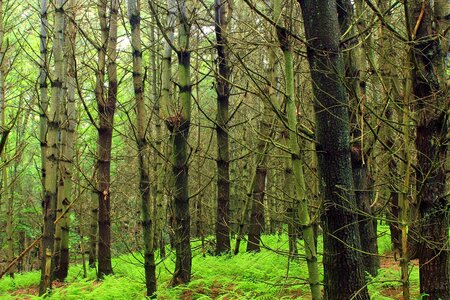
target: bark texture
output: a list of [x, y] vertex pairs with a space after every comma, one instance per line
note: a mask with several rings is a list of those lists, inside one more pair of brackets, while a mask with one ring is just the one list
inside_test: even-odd
[[442, 44], [440, 36], [448, 29], [442, 26], [448, 16], [448, 4], [442, 1], [434, 1], [434, 11], [430, 1], [423, 1], [415, 0], [410, 3], [410, 19], [411, 39], [414, 43], [411, 57], [414, 68], [412, 72], [414, 101], [417, 118], [416, 136], [417, 164], [416, 178], [417, 199], [419, 210], [419, 249], [420, 291], [427, 294], [426, 299], [448, 299], [450, 292], [449, 236], [448, 232], [449, 220], [445, 162], [447, 158], [448, 108], [449, 108], [447, 78], [445, 63], [447, 44], [447, 39], [442, 39]]
[[357, 221], [355, 197], [353, 191], [353, 183], [350, 150], [348, 110], [348, 100], [342, 80], [344, 74], [342, 53], [339, 44], [339, 28], [336, 5], [336, 1], [318, 1], [305, 0], [299, 1], [301, 6], [307, 43], [307, 51], [314, 92], [314, 107], [316, 118], [316, 131], [319, 175], [324, 187], [323, 237], [324, 241], [324, 269], [325, 299], [369, 299], [368, 291], [365, 284], [360, 246], [359, 230]]
[[[106, 10], [107, 4], [105, 0], [99, 0], [98, 9], [102, 34], [102, 43], [99, 53], [99, 72], [97, 85], [101, 85], [99, 98], [97, 98], [97, 103], [99, 116], [98, 135], [98, 161], [97, 159], [98, 169], [97, 177], [98, 185], [98, 265], [97, 276], [100, 278], [113, 273], [111, 261], [111, 224], [110, 211], [111, 211], [110, 196], [111, 192], [110, 187], [111, 182], [110, 177], [111, 154], [114, 114], [115, 113], [117, 94], [117, 79], [116, 60], [117, 52], [116, 48], [117, 44], [117, 24], [119, 3], [118, 0], [112, 0], [110, 6], [109, 26], [106, 25]], [[106, 98], [103, 91], [105, 63], [106, 63], [108, 76], [108, 86]]]
[[60, 126], [60, 114], [59, 116], [60, 105], [63, 99], [63, 85], [64, 69], [63, 58], [64, 36], [65, 27], [64, 24], [64, 6], [65, 2], [62, 0], [58, 0], [55, 4], [54, 40], [53, 45], [54, 69], [54, 78], [52, 78], [52, 95], [50, 108], [47, 120], [47, 127], [48, 133], [47, 138], [48, 146], [46, 149], [46, 154], [47, 160], [45, 180], [44, 184], [45, 188], [44, 207], [44, 227], [42, 244], [43, 246], [41, 266], [41, 278], [39, 290], [39, 294], [43, 296], [51, 286], [54, 265], [53, 258], [55, 226], [56, 212], [58, 177], [58, 158], [59, 156], [58, 137]]
[[217, 65], [218, 71], [216, 76], [217, 88], [216, 86], [217, 98], [217, 118], [216, 122], [217, 144], [217, 168], [218, 172], [217, 179], [217, 208], [216, 231], [216, 254], [222, 254], [230, 251], [230, 179], [229, 162], [230, 158], [229, 147], [229, 108], [230, 86], [229, 82], [231, 70], [229, 64], [228, 49], [228, 43], [226, 38], [228, 21], [230, 17], [227, 13], [227, 6], [230, 1], [215, 0], [215, 27], [217, 56], [218, 58]]
[[149, 150], [147, 138], [147, 127], [148, 121], [146, 117], [146, 112], [144, 98], [144, 92], [142, 76], [142, 55], [140, 31], [140, 0], [128, 0], [129, 21], [131, 26], [131, 35], [133, 67], [133, 82], [136, 107], [136, 117], [138, 157], [139, 172], [140, 176], [139, 181], [139, 188], [141, 197], [142, 217], [142, 225], [144, 245], [144, 265], [146, 289], [146, 293], [148, 297], [152, 297], [156, 291], [156, 268], [154, 254], [154, 241], [153, 232], [154, 224], [151, 194], [150, 178], [149, 175], [150, 165]]

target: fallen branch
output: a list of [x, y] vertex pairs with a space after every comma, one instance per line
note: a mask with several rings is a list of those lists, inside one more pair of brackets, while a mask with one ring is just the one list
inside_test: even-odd
[[42, 239], [42, 235], [35, 240], [24, 250], [23, 250], [21, 254], [12, 261], [0, 275], [0, 279], [19, 261], [23, 256], [36, 246], [37, 243]]

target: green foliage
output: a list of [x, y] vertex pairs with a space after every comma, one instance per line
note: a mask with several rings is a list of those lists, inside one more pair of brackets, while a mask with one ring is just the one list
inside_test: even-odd
[[[157, 260], [158, 299], [306, 299], [310, 299], [309, 289], [306, 279], [308, 275], [306, 263], [303, 256], [290, 261], [287, 258], [288, 240], [286, 235], [263, 236], [262, 244], [264, 245], [260, 253], [247, 253], [243, 252], [235, 256], [229, 254], [220, 256], [203, 255], [200, 242], [195, 240], [192, 244], [193, 250], [193, 268], [192, 281], [187, 285], [173, 288], [169, 286], [174, 265], [174, 255], [167, 248], [168, 256], [165, 260]], [[108, 276], [100, 282], [96, 281], [96, 274], [94, 269], [88, 269], [86, 278], [82, 278], [83, 270], [81, 265], [75, 265], [70, 267], [67, 283], [53, 290], [47, 299], [145, 299], [145, 284], [142, 264], [143, 260], [142, 253], [134, 253], [113, 258], [114, 275]], [[37, 287], [40, 276], [38, 270], [23, 274], [17, 274], [14, 279], [7, 277], [0, 279], [0, 299], [41, 299], [38, 297], [25, 294], [33, 292], [30, 288]], [[381, 269], [378, 276], [370, 279], [369, 289], [372, 299], [379, 300], [396, 299], [389, 297], [389, 293], [397, 294], [401, 293], [400, 271], [397, 263], [393, 262], [391, 266]], [[391, 247], [388, 232], [388, 225], [379, 225], [379, 240], [380, 254], [387, 255]], [[419, 294], [414, 294], [419, 284], [419, 275], [417, 266], [413, 266], [410, 277], [412, 294], [419, 298]], [[319, 238], [318, 251], [322, 253], [322, 245]], [[245, 241], [241, 246], [241, 250], [246, 248]], [[298, 253], [303, 253], [301, 248]]]
[[389, 225], [383, 224], [385, 225], [378, 224], [377, 228], [378, 232], [378, 248], [379, 254], [383, 255], [383, 254], [387, 253], [392, 250], [392, 246], [391, 242]]

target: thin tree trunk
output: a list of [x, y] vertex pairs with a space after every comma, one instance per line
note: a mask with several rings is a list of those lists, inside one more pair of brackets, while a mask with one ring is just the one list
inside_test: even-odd
[[[165, 257], [165, 248], [163, 234], [163, 229], [165, 226], [165, 208], [164, 197], [165, 171], [163, 165], [164, 152], [162, 144], [163, 138], [162, 134], [160, 109], [161, 103], [161, 97], [158, 96], [157, 75], [158, 70], [157, 59], [157, 52], [150, 52], [150, 61], [152, 73], [152, 80], [151, 84], [152, 92], [152, 96], [154, 103], [153, 110], [153, 114], [156, 118], [155, 123], [155, 142], [154, 157], [155, 161], [154, 166], [154, 173], [156, 178], [155, 187], [153, 192], [154, 200], [154, 216], [155, 221], [154, 230], [154, 252], [157, 246], [160, 250], [159, 254], [161, 258]], [[150, 38], [151, 44], [155, 43], [157, 39], [155, 26], [151, 28]]]
[[[276, 32], [278, 37], [278, 41], [284, 57], [284, 67], [286, 82], [286, 107], [288, 131], [288, 145], [291, 152], [291, 163], [293, 172], [290, 183], [294, 188], [294, 206], [295, 212], [298, 216], [298, 220], [302, 229], [305, 253], [309, 276], [309, 282], [311, 291], [312, 299], [316, 300], [322, 298], [317, 257], [314, 240], [314, 233], [310, 217], [310, 213], [306, 196], [306, 186], [300, 149], [298, 142], [297, 125], [297, 109], [295, 101], [294, 76], [293, 59], [292, 46], [290, 40], [290, 36], [278, 26]], [[280, 22], [282, 9], [281, 0], [274, 1], [274, 20]]]
[[178, 62], [178, 67], [179, 105], [172, 110], [172, 114], [166, 119], [166, 123], [173, 137], [173, 147], [172, 151], [174, 187], [174, 200], [173, 204], [175, 227], [175, 242], [176, 262], [171, 284], [173, 286], [189, 282], [191, 278], [192, 257], [190, 241], [190, 219], [189, 202], [188, 179], [188, 162], [187, 141], [189, 133], [191, 114], [191, 94], [190, 71], [190, 52], [189, 48], [190, 32], [190, 25], [188, 20], [187, 9], [184, 1], [180, 1], [178, 4], [179, 22], [179, 49], [177, 50]]
[[[395, 52], [389, 30], [380, 22], [380, 27], [381, 59], [386, 62], [380, 65], [380, 72], [382, 75], [380, 79], [382, 87], [384, 101], [387, 102], [384, 115], [389, 124], [383, 128], [382, 134], [386, 144], [389, 155], [386, 174], [390, 179], [398, 178], [397, 162], [394, 156], [396, 142], [395, 135], [395, 130], [391, 129], [395, 126], [394, 112], [395, 113], [393, 103], [399, 100], [399, 91], [397, 79], [398, 75], [394, 64], [395, 58]], [[396, 180], [390, 180], [388, 184], [389, 186], [389, 204], [388, 208], [389, 214], [389, 225], [392, 245], [395, 252], [400, 253], [401, 249], [401, 231], [398, 223], [400, 211], [398, 199], [398, 194], [399, 188]], [[386, 11], [389, 6], [391, 1], [386, 1], [378, 0], [378, 7], [380, 11]], [[384, 19], [389, 22], [391, 21], [391, 14], [387, 14]]]
[[[266, 186], [266, 184], [268, 153], [271, 145], [269, 141], [274, 133], [273, 127], [271, 123], [272, 120], [270, 107], [268, 101], [264, 101], [263, 113], [259, 125], [259, 130], [262, 137], [258, 142], [257, 148], [256, 167], [250, 190], [249, 191], [249, 200], [251, 205], [250, 220], [248, 230], [248, 235], [247, 252], [256, 252], [260, 251], [260, 245], [261, 235], [265, 225], [264, 218], [264, 197]], [[238, 238], [242, 233], [243, 225], [247, 214], [246, 209], [244, 209], [239, 230]], [[238, 242], [236, 244], [235, 254], [239, 248]]]
[[216, 125], [218, 154], [217, 155], [217, 168], [218, 172], [217, 179], [217, 209], [216, 232], [216, 247], [215, 251], [217, 255], [225, 253], [230, 251], [230, 211], [229, 207], [230, 197], [229, 150], [229, 128], [228, 124], [229, 120], [229, 104], [230, 90], [229, 81], [231, 72], [229, 64], [228, 52], [227, 27], [231, 11], [228, 7], [229, 3], [221, 0], [215, 0], [215, 31], [217, 43], [216, 47], [218, 55], [218, 71], [216, 77], [217, 85], [216, 89], [217, 95], [217, 116]]
[[[66, 211], [73, 198], [72, 193], [72, 185], [73, 180], [72, 176], [75, 133], [76, 127], [75, 98], [75, 44], [76, 32], [75, 25], [71, 23], [67, 30], [66, 48], [67, 54], [66, 58], [67, 62], [66, 92], [67, 100], [64, 112], [64, 131], [61, 138], [65, 140], [63, 144], [64, 148], [62, 158], [64, 166], [62, 169], [63, 189], [61, 204], [62, 213], [65, 213], [60, 222], [61, 232], [60, 252], [58, 265], [58, 269], [55, 268], [55, 278], [62, 282], [67, 278], [69, 266], [69, 228], [70, 214]], [[77, 5], [76, 0], [69, 0], [70, 17], [75, 20]]]
[[[12, 201], [13, 195], [8, 196], [8, 166], [3, 165], [1, 172], [0, 197], [0, 216], [2, 213], [2, 205], [1, 200], [6, 198], [6, 236], [7, 244], [6, 257], [7, 261], [13, 261], [13, 240], [12, 235], [13, 231], [12, 222]], [[4, 60], [5, 56], [4, 41], [3, 8], [3, 1], [0, 1], [0, 125], [2, 129], [6, 129], [6, 114], [5, 112], [6, 108], [5, 89], [5, 69]], [[7, 161], [6, 146], [1, 153], [1, 161], [4, 165]], [[8, 273], [12, 278], [13, 276], [14, 272], [12, 268], [11, 268]]]
[[144, 93], [142, 77], [142, 55], [140, 31], [140, 0], [128, 0], [128, 4], [129, 20], [131, 28], [131, 35], [133, 66], [133, 79], [134, 93], [136, 105], [136, 118], [138, 155], [140, 179], [139, 188], [141, 196], [143, 237], [144, 243], [144, 265], [146, 288], [146, 292], [147, 296], [152, 297], [156, 291], [156, 270], [154, 254], [154, 245], [153, 226], [154, 220], [152, 214], [152, 206], [150, 185], [149, 170], [150, 165], [149, 156], [149, 150], [147, 138], [147, 125], [146, 112], [144, 100]]
[[[253, 189], [251, 195], [251, 207], [250, 222], [249, 227], [247, 247], [246, 252], [260, 252], [260, 246], [261, 234], [263, 230], [264, 226], [264, 208], [263, 203], [265, 191], [267, 170], [266, 163], [267, 159], [265, 159], [260, 161], [265, 163], [258, 164], [255, 171]], [[262, 140], [260, 143], [265, 144]]]
[[[369, 190], [371, 183], [367, 156], [365, 152], [363, 130], [364, 108], [366, 100], [366, 82], [363, 76], [365, 68], [364, 52], [362, 46], [356, 48], [355, 44], [358, 43], [358, 39], [352, 39], [344, 46], [348, 50], [344, 56], [346, 78], [352, 110], [350, 120], [351, 124], [352, 146], [352, 155], [351, 157], [356, 201], [359, 211], [358, 218], [361, 247], [363, 254], [364, 271], [369, 272], [372, 276], [376, 276], [379, 266], [379, 262], [377, 244], [377, 234], [374, 229], [370, 206], [371, 202]], [[354, 35], [358, 28], [353, 24], [354, 14], [354, 4], [349, 0], [338, 0], [337, 5], [338, 17], [341, 28], [341, 33], [345, 39], [349, 35]], [[359, 13], [356, 17], [359, 18], [357, 25], [364, 26], [364, 17], [362, 16], [362, 5], [361, 1], [356, 1], [356, 7]]]
[[349, 124], [348, 119], [348, 103], [343, 83], [340, 78], [344, 75], [342, 52], [339, 47], [339, 26], [335, 1], [317, 0], [319, 1], [305, 0], [299, 2], [301, 7], [304, 22], [305, 34], [308, 41], [307, 50], [314, 95], [314, 107], [316, 118], [316, 134], [320, 180], [324, 182], [324, 212], [323, 216], [324, 234], [324, 276], [325, 290], [324, 299], [370, 299], [365, 283], [363, 270], [362, 257], [358, 250], [360, 248], [359, 229], [357, 224], [356, 203], [353, 193], [353, 182], [350, 155]]
[[43, 295], [51, 286], [53, 270], [53, 262], [48, 262], [47, 259], [52, 259], [52, 253], [54, 245], [55, 224], [56, 214], [58, 166], [58, 137], [60, 125], [59, 114], [60, 105], [63, 99], [63, 85], [64, 69], [63, 58], [64, 36], [64, 0], [57, 0], [55, 4], [56, 10], [54, 30], [53, 54], [55, 66], [54, 77], [52, 81], [52, 95], [50, 109], [47, 121], [47, 126], [48, 134], [47, 139], [48, 145], [46, 153], [48, 164], [46, 167], [45, 182], [44, 215], [44, 228], [42, 244], [43, 246], [41, 268], [41, 278], [39, 290], [39, 294]]
[[106, 62], [108, 77], [108, 88], [106, 97], [100, 97], [98, 104], [98, 111], [100, 120], [98, 130], [98, 184], [99, 196], [98, 200], [99, 204], [98, 217], [98, 268], [97, 273], [98, 279], [113, 273], [111, 261], [111, 221], [110, 214], [111, 210], [110, 203], [111, 192], [110, 187], [111, 184], [110, 175], [113, 123], [116, 104], [118, 83], [117, 80], [117, 68], [116, 64], [117, 48], [117, 27], [119, 3], [118, 0], [112, 0], [110, 10], [109, 25], [106, 29], [106, 3], [101, 0], [99, 3], [99, 12], [102, 34], [102, 41], [106, 46], [105, 50], [100, 50], [99, 57], [99, 68], [100, 66], [100, 59], [104, 59], [106, 53]]
[[[171, 45], [174, 40], [174, 34], [177, 8], [177, 4], [172, 0], [167, 0], [167, 20], [166, 37], [168, 40], [164, 39], [164, 49], [162, 63], [161, 86], [162, 84], [161, 93], [161, 97], [159, 105], [159, 120], [165, 120], [169, 117], [171, 113], [170, 109], [172, 96], [171, 84], [172, 76], [172, 49]], [[158, 183], [162, 192], [163, 179], [170, 184], [165, 183], [165, 185], [169, 191], [174, 190], [174, 183], [173, 176], [170, 175], [166, 168], [162, 168], [158, 177]], [[160, 247], [161, 251], [160, 255], [165, 256], [164, 233], [169, 231], [162, 228], [161, 233], [161, 242]], [[168, 203], [164, 206], [172, 207], [172, 206], [167, 199], [163, 193], [161, 193], [158, 203]], [[172, 151], [170, 143], [166, 146], [165, 156], [168, 158], [172, 156]], [[161, 214], [160, 217], [161, 224], [167, 220], [167, 214]], [[170, 141], [173, 142], [172, 133], [170, 136]], [[171, 239], [170, 241], [172, 247], [172, 239], [173, 235], [170, 235]], [[170, 221], [168, 226], [173, 225]], [[153, 14], [156, 14], [156, 12], [152, 10]]]
[[90, 195], [89, 202], [89, 209], [90, 213], [89, 218], [89, 251], [88, 260], [90, 268], [96, 268], [97, 256], [97, 250], [98, 218], [98, 193], [96, 180], [97, 176], [97, 167], [95, 164], [93, 175], [93, 184], [92, 191], [88, 194]]
[[[48, 7], [47, 0], [41, 0], [40, 3], [40, 44], [39, 67], [39, 88], [40, 86], [39, 95], [39, 111], [40, 123], [39, 136], [41, 152], [41, 174], [42, 186], [44, 187], [45, 177], [46, 175], [46, 151], [47, 143], [46, 139], [47, 123], [47, 114], [48, 102], [47, 87], [48, 89], [47, 80], [47, 30], [48, 26], [47, 13]], [[42, 199], [44, 199], [45, 195], [45, 192], [43, 187]]]

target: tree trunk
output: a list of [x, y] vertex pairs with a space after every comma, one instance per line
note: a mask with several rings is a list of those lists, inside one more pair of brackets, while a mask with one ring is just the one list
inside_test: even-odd
[[[293, 186], [294, 192], [294, 207], [293, 215], [298, 215], [298, 220], [302, 230], [306, 260], [308, 268], [310, 288], [313, 300], [322, 299], [316, 250], [315, 248], [313, 227], [310, 218], [310, 212], [306, 196], [307, 190], [304, 175], [302, 157], [298, 141], [297, 126], [297, 109], [295, 101], [294, 76], [293, 58], [292, 47], [289, 34], [284, 30], [277, 26], [277, 33], [279, 45], [284, 57], [284, 67], [286, 83], [286, 104], [288, 139], [288, 147], [290, 151], [292, 169], [293, 173], [290, 177], [291, 181], [288, 183]], [[281, 0], [274, 1], [274, 20], [280, 20], [282, 11]], [[296, 230], [296, 225], [293, 229]]]
[[[263, 164], [258, 164], [256, 168], [253, 189], [251, 199], [252, 203], [252, 207], [250, 217], [247, 248], [246, 251], [249, 252], [260, 252], [260, 244], [261, 234], [263, 230], [264, 226], [264, 208], [263, 204], [265, 189], [265, 185], [267, 172], [267, 168], [265, 163]], [[259, 142], [265, 144], [265, 141]]]
[[[351, 134], [353, 142], [351, 146], [352, 150], [351, 158], [356, 201], [359, 212], [358, 217], [359, 229], [364, 267], [364, 271], [376, 277], [379, 264], [377, 241], [377, 235], [373, 225], [373, 219], [370, 206], [371, 202], [370, 192], [371, 184], [371, 178], [368, 165], [368, 158], [364, 146], [363, 126], [364, 122], [364, 107], [367, 99], [366, 90], [367, 83], [363, 77], [366, 63], [362, 46], [356, 47], [359, 39], [351, 39], [348, 43], [344, 45], [347, 49], [344, 59], [346, 80], [350, 98], [350, 103], [352, 108], [350, 120], [351, 126]], [[354, 4], [349, 0], [337, 0], [338, 19], [341, 27], [341, 33], [345, 39], [350, 35], [357, 33], [355, 29], [356, 25], [364, 27], [364, 17], [362, 16], [361, 1], [356, 2], [359, 13], [358, 16], [359, 20], [353, 24], [354, 14]]]
[[216, 231], [216, 247], [215, 251], [217, 255], [225, 253], [230, 251], [230, 211], [229, 207], [230, 197], [229, 150], [229, 135], [228, 131], [230, 86], [229, 82], [231, 70], [229, 64], [228, 51], [227, 30], [228, 21], [231, 17], [227, 8], [228, 3], [221, 0], [215, 0], [215, 31], [217, 43], [216, 47], [218, 55], [218, 71], [216, 76], [217, 108], [216, 133], [217, 131], [217, 168], [218, 172], [217, 179], [217, 208]]
[[[47, 77], [47, 30], [48, 26], [47, 13], [48, 7], [47, 0], [40, 0], [40, 19], [41, 23], [40, 28], [40, 45], [39, 68], [39, 88], [40, 86], [39, 95], [40, 99], [39, 104], [39, 118], [40, 116], [39, 136], [41, 152], [41, 177], [42, 185], [44, 188], [45, 177], [46, 173], [45, 169], [46, 165], [46, 150], [47, 146], [46, 135], [47, 128], [46, 123], [47, 117], [48, 99], [47, 90], [48, 92]], [[45, 196], [45, 190], [42, 194], [42, 200]]]
[[[177, 4], [172, 0], [167, 0], [167, 19], [166, 38], [164, 41], [164, 49], [162, 61], [161, 88], [161, 96], [159, 106], [159, 120], [166, 120], [171, 115], [172, 89], [171, 91], [172, 79], [172, 49], [171, 45], [174, 41], [174, 36], [177, 8]], [[172, 196], [170, 192], [174, 190], [174, 179], [171, 174], [173, 170], [169, 171], [166, 167], [162, 168], [158, 177], [158, 184], [162, 192], [163, 183], [166, 186], [168, 191], [170, 191], [167, 197], [161, 193], [160, 196], [161, 198], [157, 200], [159, 205], [170, 208], [174, 205], [167, 199]], [[172, 222], [169, 222], [168, 229], [161, 228], [161, 232], [160, 255], [165, 256], [165, 241], [164, 236], [172, 227]], [[165, 149], [165, 157], [170, 158], [170, 162], [172, 162], [172, 154], [171, 143], [168, 143]], [[160, 217], [161, 224], [167, 221], [167, 214], [161, 214]], [[170, 243], [172, 247], [173, 235], [170, 233]], [[157, 14], [153, 7], [150, 6], [154, 15]], [[173, 143], [172, 132], [170, 136], [170, 141]], [[162, 204], [166, 202], [166, 206]]]
[[[13, 186], [14, 178], [12, 178], [10, 194], [8, 196], [8, 171], [6, 149], [6, 143], [2, 152], [1, 150], [1, 161], [2, 165], [1, 172], [0, 195], [0, 215], [2, 215], [2, 199], [6, 199], [6, 229], [5, 227], [7, 244], [6, 250], [7, 260], [10, 263], [13, 259], [13, 236], [12, 238], [13, 231], [12, 216], [14, 192], [12, 186]], [[6, 50], [3, 44], [4, 42], [4, 33], [3, 2], [0, 0], [0, 125], [2, 131], [6, 129], [6, 104], [5, 91], [6, 87], [5, 82], [5, 52]], [[8, 273], [12, 278], [15, 271], [11, 268]]]
[[[70, 214], [66, 212], [70, 203], [73, 198], [72, 193], [72, 178], [75, 131], [76, 130], [75, 93], [75, 43], [76, 31], [74, 23], [70, 23], [67, 30], [66, 48], [67, 74], [65, 85], [67, 90], [67, 100], [65, 108], [63, 111], [64, 125], [64, 130], [62, 136], [63, 141], [62, 145], [63, 149], [61, 158], [63, 163], [62, 174], [63, 186], [61, 198], [61, 211], [64, 215], [60, 221], [60, 227], [61, 233], [58, 268], [55, 268], [55, 278], [60, 281], [64, 281], [68, 274], [69, 262], [69, 228]], [[76, 0], [69, 0], [70, 18], [75, 19], [76, 11]]]
[[89, 202], [90, 208], [89, 223], [90, 221], [89, 230], [89, 251], [88, 260], [90, 268], [96, 268], [97, 256], [97, 245], [98, 223], [98, 194], [96, 181], [97, 175], [97, 168], [98, 167], [94, 166], [93, 179], [95, 185], [92, 189], [90, 196]]
[[325, 299], [369, 299], [368, 291], [365, 283], [363, 270], [362, 257], [359, 251], [360, 247], [359, 229], [357, 224], [356, 203], [353, 191], [353, 183], [350, 153], [348, 110], [348, 99], [341, 79], [344, 74], [342, 53], [339, 47], [339, 28], [335, 1], [320, 1], [300, 0], [306, 37], [308, 41], [307, 52], [313, 86], [319, 173], [320, 179], [324, 184], [324, 211], [323, 215], [324, 235], [324, 267]]
[[43, 295], [51, 286], [53, 270], [53, 262], [48, 262], [47, 259], [52, 259], [54, 243], [55, 225], [56, 214], [58, 166], [58, 158], [59, 154], [58, 147], [58, 137], [60, 126], [59, 113], [60, 105], [63, 100], [63, 85], [64, 69], [63, 58], [64, 36], [64, 6], [65, 2], [62, 0], [57, 0], [55, 4], [55, 20], [54, 31], [53, 54], [55, 66], [54, 77], [52, 81], [52, 95], [50, 109], [47, 121], [47, 126], [48, 134], [47, 139], [48, 145], [46, 153], [48, 164], [46, 167], [45, 184], [44, 213], [44, 228], [42, 244], [43, 246], [41, 268], [41, 278], [39, 290], [39, 295]]
[[[256, 252], [260, 251], [260, 245], [261, 235], [265, 227], [264, 210], [264, 199], [266, 186], [268, 154], [271, 147], [271, 145], [269, 141], [274, 134], [274, 130], [272, 125], [273, 119], [271, 116], [270, 106], [267, 99], [263, 99], [264, 103], [263, 111], [259, 125], [259, 131], [261, 135], [257, 145], [256, 167], [250, 190], [249, 191], [249, 200], [251, 205], [250, 220], [248, 228], [248, 235], [247, 252], [251, 251]], [[241, 222], [239, 235], [243, 233], [241, 231], [246, 218], [242, 217]], [[245, 208], [243, 212], [243, 217], [247, 215]], [[269, 90], [271, 87], [267, 85], [268, 94], [270, 94]], [[238, 244], [236, 244], [236, 249], [238, 249]]]
[[[380, 66], [380, 71], [382, 75], [380, 79], [383, 93], [383, 102], [387, 103], [384, 115], [388, 123], [384, 127], [382, 131], [383, 139], [386, 145], [389, 157], [387, 162], [385, 174], [392, 179], [398, 178], [398, 167], [396, 159], [393, 154], [396, 150], [396, 140], [395, 132], [394, 115], [395, 111], [393, 103], [397, 102], [399, 98], [399, 85], [397, 77], [399, 76], [395, 63], [396, 55], [393, 45], [393, 38], [390, 34], [389, 30], [380, 22], [381, 29], [380, 33], [381, 53], [381, 58], [385, 61]], [[388, 184], [388, 200], [388, 220], [390, 229], [391, 241], [395, 252], [400, 253], [401, 249], [401, 231], [398, 223], [400, 211], [398, 198], [399, 185], [397, 180], [390, 180]], [[391, 4], [391, 1], [384, 1], [378, 0], [378, 9], [381, 11], [387, 11]], [[392, 13], [385, 15], [385, 20], [390, 22]]]
[[180, 104], [173, 110], [171, 115], [166, 120], [167, 125], [173, 136], [172, 163], [173, 176], [174, 180], [174, 200], [173, 204], [175, 227], [175, 240], [176, 262], [171, 284], [173, 286], [189, 282], [191, 278], [192, 255], [190, 241], [190, 219], [189, 202], [188, 179], [188, 164], [187, 141], [190, 127], [191, 109], [190, 57], [189, 43], [190, 37], [190, 25], [188, 21], [187, 9], [183, 0], [178, 3], [179, 22], [179, 49], [177, 50], [178, 62], [178, 80]]
[[425, 299], [448, 299], [450, 292], [449, 236], [448, 231], [449, 222], [445, 162], [447, 158], [448, 108], [448, 91], [445, 61], [447, 53], [447, 38], [441, 41], [441, 37], [448, 24], [447, 18], [449, 11], [447, 1], [434, 1], [434, 12], [430, 1], [424, 1], [414, 0], [410, 5], [410, 38], [414, 42], [412, 51], [411, 62], [414, 67], [412, 72], [413, 84], [413, 91], [417, 116], [416, 138], [415, 143], [417, 152], [417, 196], [419, 211], [419, 253], [420, 291], [428, 295]]
[[[98, 215], [98, 269], [97, 273], [98, 279], [113, 273], [111, 262], [111, 241], [110, 196], [111, 192], [110, 187], [111, 182], [110, 177], [111, 153], [113, 126], [118, 84], [117, 79], [116, 60], [117, 52], [116, 48], [117, 44], [117, 26], [119, 2], [116, 0], [111, 1], [110, 13], [108, 30], [106, 26], [106, 1], [100, 0], [99, 5], [99, 15], [102, 33], [102, 40], [103, 44], [99, 53], [99, 66], [105, 66], [104, 60], [106, 55], [106, 61], [108, 77], [108, 89], [106, 98], [102, 97], [97, 102], [100, 121], [98, 129], [98, 192], [99, 190], [98, 199], [99, 206]], [[103, 81], [99, 84], [103, 85]]]
[[139, 183], [139, 188], [141, 196], [142, 218], [142, 225], [144, 245], [144, 265], [146, 288], [146, 293], [148, 297], [152, 297], [156, 291], [156, 268], [154, 256], [154, 240], [153, 232], [154, 220], [152, 214], [152, 206], [150, 185], [149, 170], [150, 165], [149, 156], [149, 150], [147, 138], [147, 127], [148, 121], [146, 118], [146, 112], [144, 100], [144, 93], [142, 77], [142, 55], [140, 31], [140, 0], [128, 0], [129, 21], [131, 26], [131, 37], [133, 65], [133, 79], [134, 93], [136, 105], [136, 118], [138, 155], [139, 169], [140, 176]]

